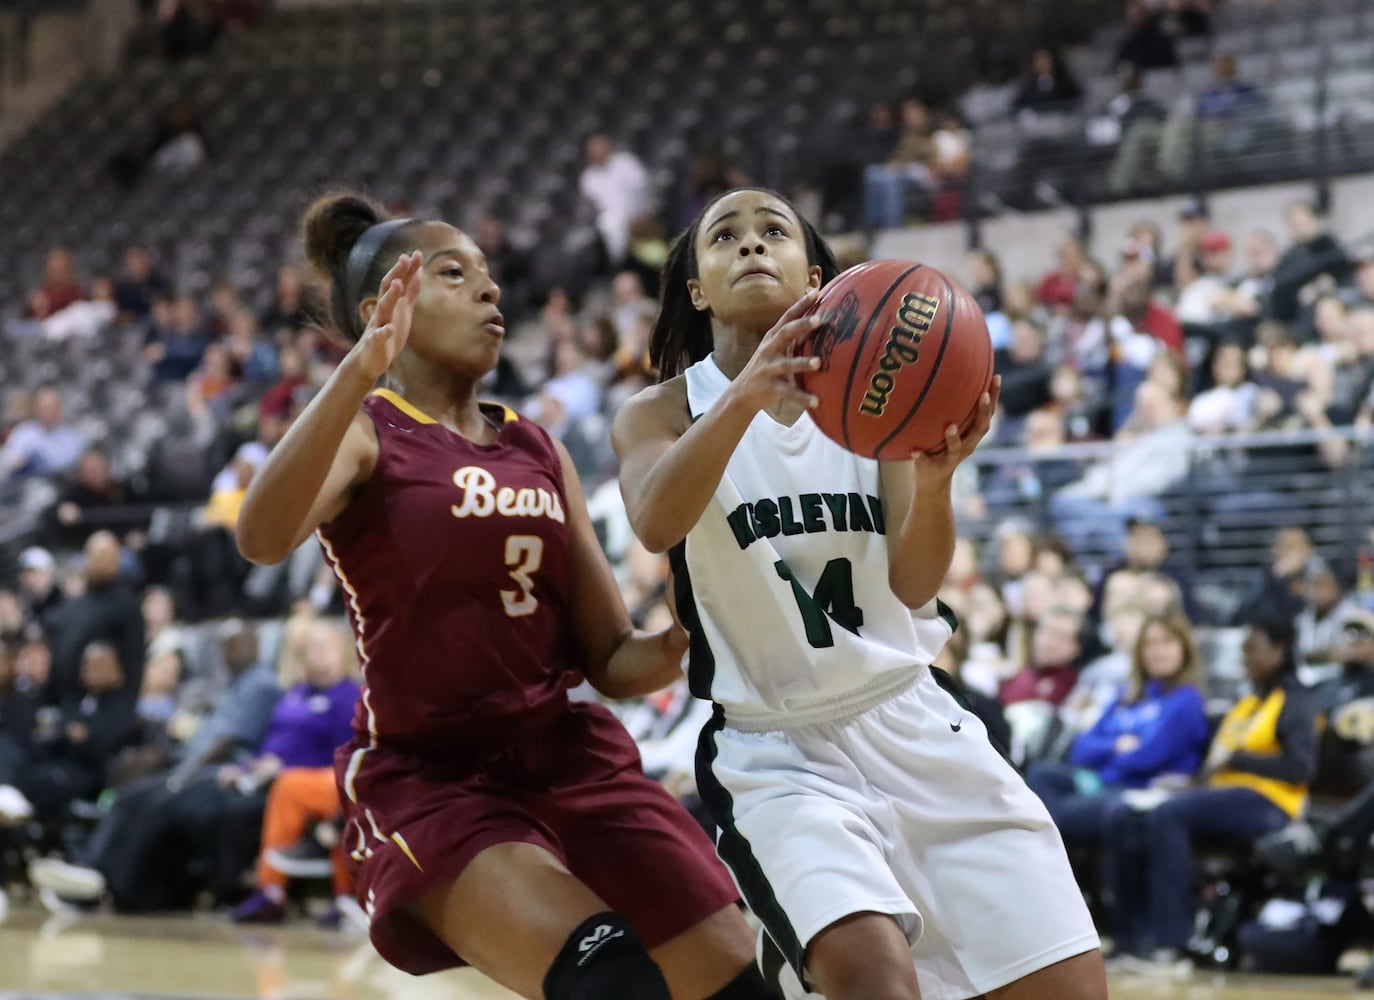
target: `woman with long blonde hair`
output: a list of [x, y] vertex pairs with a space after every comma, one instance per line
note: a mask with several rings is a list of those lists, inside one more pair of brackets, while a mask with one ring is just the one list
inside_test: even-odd
[[1027, 783], [1042, 797], [1066, 842], [1095, 843], [1102, 839], [1106, 816], [1123, 791], [1146, 787], [1174, 776], [1183, 781], [1201, 765], [1208, 734], [1201, 684], [1200, 659], [1190, 623], [1179, 614], [1149, 616], [1142, 626], [1134, 648], [1130, 679], [1122, 693], [1091, 728], [1074, 740], [1065, 761], [1039, 761], [1028, 770]]

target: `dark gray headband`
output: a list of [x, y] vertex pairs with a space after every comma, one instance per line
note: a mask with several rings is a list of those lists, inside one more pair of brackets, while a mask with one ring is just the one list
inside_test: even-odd
[[363, 232], [351, 250], [346, 264], [344, 288], [349, 309], [355, 310], [363, 296], [363, 284], [383, 244], [399, 229], [417, 220], [410, 217], [390, 220], [373, 225]]

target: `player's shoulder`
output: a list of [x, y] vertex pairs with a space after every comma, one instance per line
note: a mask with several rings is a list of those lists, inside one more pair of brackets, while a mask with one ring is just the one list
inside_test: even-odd
[[683, 434], [691, 426], [691, 420], [686, 375], [679, 375], [671, 379], [649, 386], [632, 396], [617, 413], [613, 427], [613, 432], [620, 436], [643, 430], [658, 433], [669, 429]]
[[501, 421], [501, 435], [507, 445], [557, 459], [559, 454], [560, 442], [536, 421], [501, 403], [484, 401], [480, 404], [487, 415]]

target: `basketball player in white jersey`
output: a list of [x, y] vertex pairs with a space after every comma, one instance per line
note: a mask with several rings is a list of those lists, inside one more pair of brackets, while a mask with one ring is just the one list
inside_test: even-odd
[[821, 238], [787, 201], [768, 191], [740, 188], [715, 200], [673, 247], [664, 271], [662, 308], [650, 350], [664, 381], [634, 397], [617, 416], [613, 432], [628, 515], [641, 541], [652, 551], [670, 551], [677, 611], [691, 633], [690, 678], [693, 693], [716, 704], [697, 753], [699, 788], [723, 832], [717, 848], [767, 932], [760, 949], [787, 959], [780, 979], [788, 996], [803, 996], [802, 984], [832, 1000], [1104, 1000], [1107, 994], [1099, 943], [1049, 814], [988, 741], [983, 725], [935, 681], [928, 667], [956, 625], [935, 597], [951, 559], [955, 533], [949, 486], [955, 468], [987, 431], [998, 386], [982, 399], [977, 423], [963, 439], [950, 427], [944, 454], [885, 464], [851, 454], [824, 436], [805, 411], [813, 402], [793, 380], [812, 360], [790, 356], [792, 346], [819, 324], [803, 313], [838, 267]]

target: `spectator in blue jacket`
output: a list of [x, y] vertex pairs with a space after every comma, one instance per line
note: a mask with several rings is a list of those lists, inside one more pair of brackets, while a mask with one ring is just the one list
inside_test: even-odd
[[1189, 622], [1180, 615], [1148, 617], [1135, 644], [1130, 685], [1093, 726], [1074, 741], [1064, 762], [1039, 762], [1031, 766], [1026, 780], [1043, 800], [1067, 842], [1097, 842], [1102, 838], [1105, 815], [1124, 789], [1143, 788], [1174, 777], [1184, 782], [1200, 765], [1209, 734], [1200, 686], [1200, 661]]

